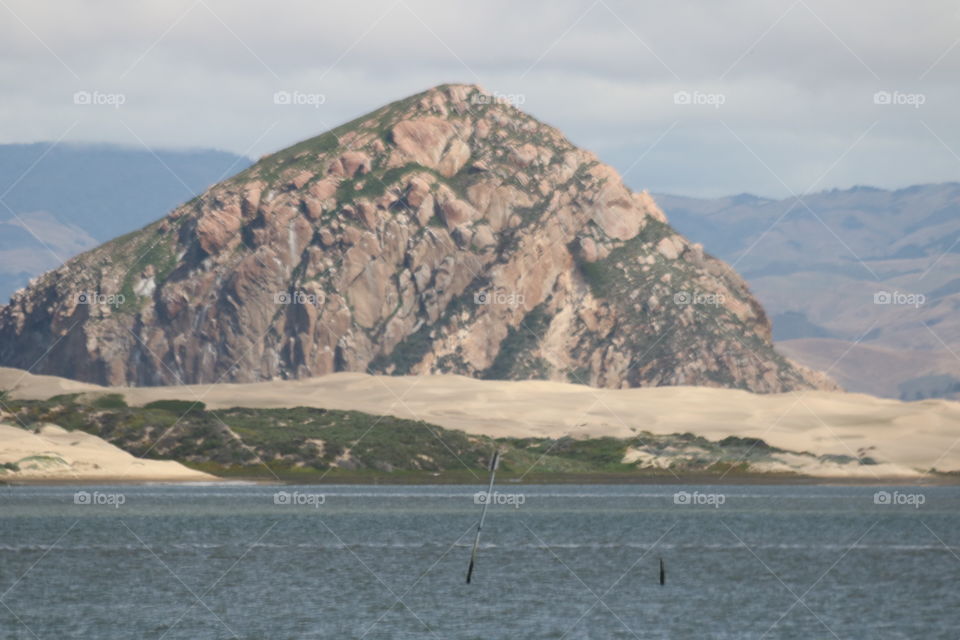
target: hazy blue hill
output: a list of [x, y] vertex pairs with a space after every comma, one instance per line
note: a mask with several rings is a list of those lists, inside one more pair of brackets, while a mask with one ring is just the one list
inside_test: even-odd
[[141, 227], [162, 216], [178, 204], [189, 199], [210, 185], [249, 166], [251, 160], [230, 153], [212, 150], [157, 151], [108, 145], [86, 145], [37, 143], [0, 145], [0, 193], [4, 202], [25, 221], [29, 230], [18, 224], [8, 208], [0, 206], [0, 300], [5, 302], [13, 291], [44, 270], [57, 266], [58, 260], [53, 254], [65, 258], [117, 236]]
[[844, 190], [831, 190], [808, 195], [798, 204], [795, 199], [773, 200], [742, 195], [712, 199], [701, 199], [659, 194], [654, 195], [675, 228], [692, 239], [703, 242], [707, 249], [727, 261], [739, 261], [738, 270], [748, 277], [780, 274], [786, 271], [858, 271], [855, 277], [872, 277], [858, 261], [858, 257], [868, 264], [892, 259], [938, 257], [942, 252], [960, 253], [960, 182], [914, 186], [894, 191], [859, 186]]
[[[948, 344], [955, 353], [960, 349], [960, 217], [960, 183], [918, 185], [892, 191], [862, 186], [813, 193], [798, 202], [794, 198], [772, 200], [743, 195], [712, 199], [654, 195], [676, 229], [732, 265], [742, 274], [773, 319], [775, 337], [793, 357], [811, 366], [829, 367], [839, 360], [834, 371], [848, 389], [905, 398], [957, 395], [953, 385], [941, 385], [939, 380], [960, 378], [960, 359], [936, 357]], [[874, 304], [873, 295], [882, 291], [924, 295], [926, 301], [920, 306]], [[859, 337], [860, 359], [844, 355]]]

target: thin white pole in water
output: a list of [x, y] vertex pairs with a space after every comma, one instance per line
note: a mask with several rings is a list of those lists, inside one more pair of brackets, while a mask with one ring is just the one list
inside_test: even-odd
[[482, 527], [483, 525], [487, 508], [491, 500], [494, 484], [496, 471], [499, 461], [499, 451], [495, 449], [490, 464], [490, 479], [485, 501], [483, 505], [480, 519], [478, 525], [469, 565], [466, 577], [466, 583], [470, 584], [476, 560]]

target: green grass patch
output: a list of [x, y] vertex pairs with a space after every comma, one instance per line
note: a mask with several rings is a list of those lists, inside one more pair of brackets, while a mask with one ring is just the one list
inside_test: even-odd
[[189, 412], [202, 413], [207, 409], [205, 403], [198, 401], [176, 400], [158, 400], [144, 405], [144, 409], [150, 409], [169, 412], [179, 415], [183, 415]]
[[118, 409], [127, 408], [127, 404], [123, 395], [118, 393], [111, 393], [95, 397], [91, 403], [92, 406], [98, 409]]

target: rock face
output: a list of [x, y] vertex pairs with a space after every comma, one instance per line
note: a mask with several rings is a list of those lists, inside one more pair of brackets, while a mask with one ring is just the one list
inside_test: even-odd
[[142, 230], [99, 247], [42, 276], [0, 311], [0, 364], [109, 385], [238, 382], [314, 376], [345, 370], [396, 374], [446, 372], [487, 378], [569, 380], [602, 387], [681, 385], [731, 386], [762, 392], [832, 386], [827, 379], [790, 363], [772, 349], [768, 319], [738, 275], [674, 232], [649, 194], [628, 191], [615, 171], [565, 139], [561, 133], [473, 86], [442, 86], [389, 105], [337, 129], [267, 157]]

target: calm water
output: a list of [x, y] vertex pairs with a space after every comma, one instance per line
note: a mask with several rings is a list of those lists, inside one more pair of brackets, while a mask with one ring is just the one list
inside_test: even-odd
[[[0, 639], [168, 639], [437, 638], [441, 639], [540, 638], [958, 638], [960, 627], [960, 488], [886, 488], [892, 504], [875, 504], [873, 488], [829, 487], [503, 486], [499, 491], [523, 495], [489, 507], [474, 584], [463, 584], [479, 508], [470, 487], [357, 487], [154, 486], [150, 487], [86, 487], [90, 504], [75, 504], [74, 487], [2, 488], [0, 499]], [[666, 586], [658, 585], [658, 559], [663, 557], [667, 570]]]

